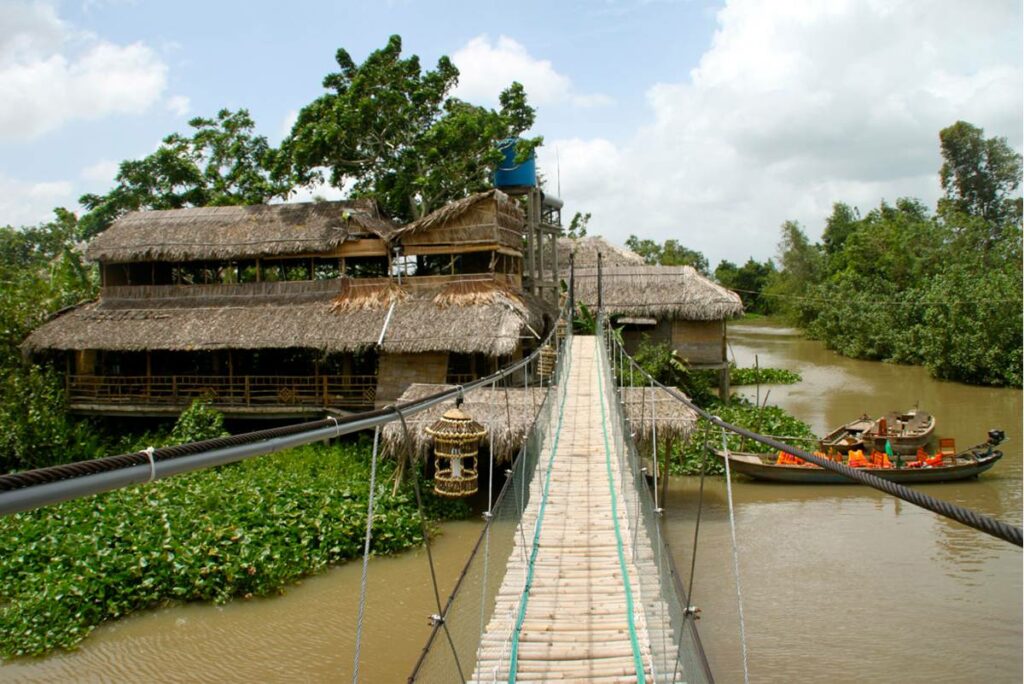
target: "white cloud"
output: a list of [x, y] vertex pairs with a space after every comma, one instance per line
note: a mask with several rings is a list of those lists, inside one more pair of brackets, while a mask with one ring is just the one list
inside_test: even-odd
[[54, 207], [62, 206], [72, 209], [77, 208], [77, 200], [72, 183], [65, 181], [27, 182], [5, 176], [0, 173], [0, 225], [11, 225], [16, 227], [32, 225], [51, 219]]
[[899, 4], [871, 0], [770, 2], [731, 0], [717, 13], [719, 28], [697, 67], [676, 82], [653, 85], [646, 94], [653, 119], [618, 148], [605, 140], [549, 140], [540, 160], [551, 179], [554, 147], [559, 146], [563, 195], [577, 208], [593, 212], [592, 230], [622, 242], [631, 232], [661, 240], [672, 237], [706, 253], [714, 266], [718, 259], [745, 260], [748, 255], [764, 258], [774, 255], [779, 225], [788, 218], [802, 221], [812, 239], [818, 236], [835, 200], [866, 208], [910, 194], [933, 206], [938, 196], [938, 130], [962, 118], [986, 129], [986, 135], [1006, 136], [1018, 150], [1021, 144], [1022, 90], [1020, 3], [910, 0]]
[[454, 94], [461, 99], [474, 102], [496, 103], [501, 91], [514, 81], [520, 81], [524, 86], [532, 105], [568, 104], [578, 107], [592, 107], [610, 104], [612, 99], [602, 94], [585, 94], [576, 92], [569, 77], [557, 72], [550, 61], [533, 58], [523, 45], [511, 38], [501, 35], [493, 44], [487, 35], [481, 35], [470, 40], [467, 44], [452, 55], [452, 60], [460, 72], [459, 82]]
[[289, 110], [282, 121], [280, 132], [281, 138], [284, 138], [290, 135], [291, 131], [298, 119], [299, 113], [297, 109]]
[[176, 116], [183, 117], [190, 111], [190, 98], [182, 95], [175, 95], [167, 99], [166, 104], [167, 109], [174, 113]]
[[72, 29], [57, 17], [52, 7], [39, 3], [14, 2], [0, 5], [0, 26], [4, 27], [0, 40], [0, 141], [23, 141], [34, 138], [76, 119], [97, 119], [116, 114], [141, 114], [160, 98], [166, 86], [167, 68], [152, 49], [140, 42], [118, 45]]
[[115, 161], [105, 159], [101, 159], [95, 163], [82, 169], [79, 175], [85, 181], [92, 185], [104, 188], [111, 186], [119, 170], [119, 163]]

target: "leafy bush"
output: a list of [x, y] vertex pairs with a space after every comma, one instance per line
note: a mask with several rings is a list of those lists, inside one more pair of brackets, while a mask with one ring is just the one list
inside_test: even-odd
[[[747, 399], [734, 398], [727, 404], [715, 401], [705, 409], [727, 422], [766, 435], [795, 438], [787, 441], [795, 445], [805, 447], [813, 443], [816, 437], [808, 425], [778, 406], [766, 406], [760, 409]], [[701, 473], [701, 461], [705, 458], [705, 473], [719, 475], [724, 474], [724, 466], [720, 460], [705, 452], [705, 446], [721, 450], [721, 429], [702, 418], [688, 441], [677, 446], [670, 461], [670, 472], [674, 475], [695, 475]], [[727, 442], [730, 450], [760, 453], [771, 453], [773, 449], [726, 430]]]
[[[275, 593], [302, 576], [361, 554], [365, 529], [370, 460], [367, 442], [355, 444], [304, 447], [223, 467], [65, 503], [44, 509], [0, 518], [0, 658], [42, 654], [54, 648], [71, 648], [102, 622], [148, 607], [193, 600], [218, 602]], [[392, 496], [393, 461], [379, 463], [372, 549], [375, 554], [391, 554], [421, 543], [419, 514], [409, 485]], [[466, 504], [444, 505], [427, 495], [427, 510], [448, 515], [466, 515]]]
[[228, 432], [224, 428], [224, 418], [222, 413], [211, 406], [207, 400], [196, 399], [189, 406], [178, 418], [171, 432], [169, 439], [169, 444], [182, 444], [227, 436]]
[[735, 386], [760, 384], [794, 384], [802, 380], [801, 375], [795, 371], [766, 367], [759, 368], [747, 367], [742, 368], [733, 366], [730, 370], [730, 383]]
[[102, 440], [89, 423], [71, 418], [63, 410], [65, 398], [61, 382], [54, 372], [37, 366], [16, 366], [9, 369], [4, 385], [0, 389], [0, 444], [0, 472], [37, 468], [96, 456], [103, 452]]

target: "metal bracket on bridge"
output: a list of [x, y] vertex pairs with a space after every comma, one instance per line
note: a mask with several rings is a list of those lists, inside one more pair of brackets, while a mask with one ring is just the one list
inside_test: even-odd
[[684, 609], [684, 617], [691, 617], [695, 620], [699, 620], [701, 616], [702, 610], [701, 608], [694, 606], [689, 606]]
[[428, 618], [428, 622], [432, 627], [436, 627], [440, 625], [444, 624], [444, 619], [441, 615], [434, 613], [436, 614], [431, 614]]

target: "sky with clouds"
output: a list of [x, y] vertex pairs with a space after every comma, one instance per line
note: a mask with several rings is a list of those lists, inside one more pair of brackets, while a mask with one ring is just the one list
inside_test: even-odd
[[795, 218], [817, 239], [833, 202], [844, 201], [866, 211], [882, 201], [912, 195], [933, 206], [938, 196], [938, 131], [959, 119], [970, 121], [1021, 150], [1024, 109], [1020, 0], [776, 0], [610, 0], [508, 3], [387, 1], [373, 2], [217, 2], [134, 0], [0, 0], [0, 224], [25, 225], [45, 220], [54, 206], [76, 207], [80, 194], [108, 190], [120, 160], [145, 156], [170, 132], [186, 130], [190, 116], [211, 116], [222, 107], [249, 109], [262, 133], [275, 143], [284, 136], [299, 109], [322, 92], [321, 81], [335, 67], [334, 52], [344, 46], [357, 61], [398, 32], [407, 54], [417, 53], [428, 66], [447, 53], [461, 70], [457, 96], [481, 104], [494, 104], [498, 93], [514, 79], [523, 82], [539, 116], [533, 132], [546, 138], [538, 160], [552, 191], [559, 191], [568, 209], [592, 212], [591, 231], [621, 243], [631, 234], [662, 240], [672, 238], [707, 254], [712, 264], [773, 256], [781, 222]]

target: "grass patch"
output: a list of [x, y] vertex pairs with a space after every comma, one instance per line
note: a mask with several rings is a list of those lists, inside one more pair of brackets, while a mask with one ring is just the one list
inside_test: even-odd
[[[314, 445], [29, 512], [0, 518], [0, 658], [44, 654], [54, 649], [73, 647], [101, 623], [143, 609], [186, 601], [224, 602], [232, 598], [274, 594], [301, 577], [361, 554], [369, 489], [370, 449], [367, 440], [334, 446]], [[410, 484], [391, 495], [394, 461], [383, 461], [379, 465], [372, 551], [376, 554], [392, 554], [421, 544], [420, 521]], [[470, 508], [463, 502], [436, 501], [424, 484], [425, 495], [429, 498], [428, 515], [440, 518], [466, 517]]]

